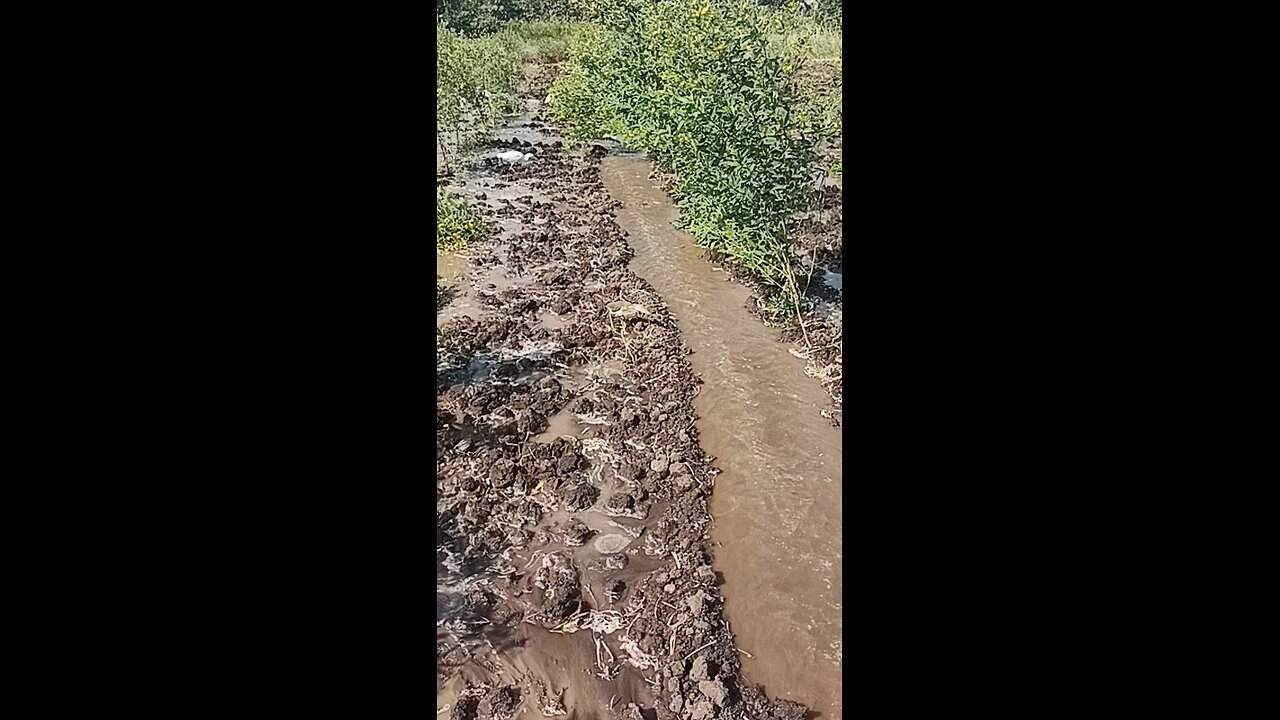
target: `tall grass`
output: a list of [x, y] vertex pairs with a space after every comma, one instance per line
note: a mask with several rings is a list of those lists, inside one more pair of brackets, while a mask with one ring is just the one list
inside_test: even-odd
[[781, 17], [782, 31], [770, 34], [770, 41], [777, 51], [787, 47], [804, 46], [807, 57], [820, 60], [837, 60], [842, 58], [842, 36], [841, 29], [830, 22], [778, 12]]
[[510, 22], [493, 36], [510, 45], [520, 62], [551, 63], [567, 60], [573, 37], [585, 28], [586, 23], [548, 20]]

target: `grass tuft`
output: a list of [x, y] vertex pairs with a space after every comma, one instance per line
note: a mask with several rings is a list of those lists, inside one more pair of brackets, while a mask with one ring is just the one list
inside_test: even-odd
[[441, 251], [450, 251], [459, 249], [482, 238], [485, 233], [485, 225], [483, 220], [459, 199], [439, 189], [436, 202], [437, 220], [437, 249]]

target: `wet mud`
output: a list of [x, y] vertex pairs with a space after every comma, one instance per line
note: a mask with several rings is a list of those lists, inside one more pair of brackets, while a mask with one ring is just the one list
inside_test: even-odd
[[[801, 720], [805, 707], [768, 696], [742, 680], [741, 654], [725, 619], [725, 601], [713, 563], [708, 500], [718, 471], [699, 442], [693, 404], [699, 385], [675, 320], [659, 293], [628, 267], [632, 254], [599, 176], [603, 148], [569, 154], [535, 102], [532, 111], [497, 131], [499, 139], [477, 154], [474, 168], [446, 178], [445, 189], [466, 199], [491, 223], [490, 237], [469, 249], [453, 301], [437, 318], [437, 718], [502, 720], [519, 715], [572, 718]], [[493, 162], [494, 152], [516, 149], [529, 158], [519, 163]], [[545, 96], [536, 74], [525, 93], [534, 100]]]

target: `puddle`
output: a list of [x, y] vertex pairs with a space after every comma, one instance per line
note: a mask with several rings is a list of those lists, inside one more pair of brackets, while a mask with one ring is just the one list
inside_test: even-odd
[[549, 443], [560, 437], [566, 436], [581, 437], [579, 433], [588, 427], [577, 422], [568, 409], [563, 409], [548, 419], [548, 429], [541, 434], [534, 438], [534, 442]]
[[455, 293], [449, 305], [437, 313], [437, 328], [441, 328], [452, 319], [464, 316], [479, 320], [482, 312], [479, 297], [483, 294], [496, 294], [517, 284], [517, 279], [510, 274], [508, 267], [500, 263], [486, 267], [472, 268], [468, 274], [455, 279]]
[[741, 658], [746, 681], [764, 685], [769, 694], [802, 702], [828, 719], [840, 718], [842, 572], [841, 567], [841, 435], [820, 413], [830, 402], [822, 386], [804, 374], [804, 361], [792, 355], [785, 343], [744, 308], [750, 292], [715, 269], [688, 235], [670, 226], [679, 214], [663, 190], [647, 178], [652, 166], [644, 157], [615, 155], [602, 159], [601, 178], [612, 196], [625, 204], [616, 213], [635, 255], [629, 266], [664, 296], [693, 355], [688, 359], [704, 381], [694, 402], [698, 417], [699, 441], [721, 469], [711, 499], [716, 569], [723, 573], [727, 616], [739, 647], [755, 656]]
[[623, 551], [630, 545], [631, 539], [619, 534], [613, 533], [602, 535], [594, 540], [593, 546], [596, 552], [603, 554], [615, 554]]
[[469, 262], [462, 254], [449, 252], [443, 253], [437, 252], [437, 275], [444, 284], [451, 284], [464, 275], [469, 267]]
[[568, 321], [555, 313], [547, 311], [540, 314], [538, 318], [538, 322], [540, 326], [550, 330], [561, 328], [568, 324]]
[[826, 268], [823, 268], [824, 278], [824, 282], [830, 287], [838, 291], [842, 292], [842, 273], [836, 272]]

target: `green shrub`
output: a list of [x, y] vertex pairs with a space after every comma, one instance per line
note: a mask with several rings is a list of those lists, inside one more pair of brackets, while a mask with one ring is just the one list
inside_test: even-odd
[[776, 36], [785, 31], [783, 15], [748, 3], [725, 0], [604, 0], [599, 4], [601, 28], [578, 35], [570, 54], [570, 67], [552, 89], [552, 112], [580, 138], [610, 133], [622, 136], [630, 145], [651, 151], [662, 168], [674, 170], [677, 178], [671, 193], [684, 212], [692, 236], [715, 254], [734, 258], [770, 286], [795, 296], [793, 257], [784, 233], [788, 220], [812, 195], [812, 178], [817, 168], [816, 145], [830, 130], [801, 98], [796, 78], [806, 56], [802, 41], [777, 43]]
[[460, 200], [442, 190], [438, 190], [436, 202], [437, 222], [437, 250], [452, 250], [460, 248], [483, 237], [485, 232], [485, 222]]

